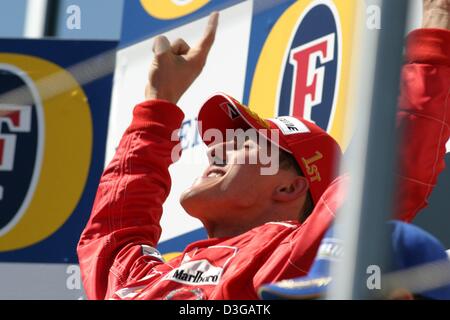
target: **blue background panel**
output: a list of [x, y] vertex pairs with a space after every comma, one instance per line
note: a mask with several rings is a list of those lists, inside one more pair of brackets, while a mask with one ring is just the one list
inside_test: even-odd
[[[88, 99], [91, 114], [93, 130], [93, 147], [90, 168], [84, 191], [73, 213], [63, 226], [48, 238], [27, 248], [13, 251], [0, 253], [0, 262], [7, 262], [65, 263], [77, 263], [76, 246], [82, 231], [87, 222], [103, 168], [105, 155], [107, 128], [109, 118], [110, 100], [112, 88], [112, 68], [111, 74], [95, 80], [82, 87]], [[65, 69], [85, 60], [116, 48], [118, 42], [112, 41], [71, 41], [49, 40], [0, 40], [1, 53], [9, 53], [22, 54], [39, 57], [54, 63]]]

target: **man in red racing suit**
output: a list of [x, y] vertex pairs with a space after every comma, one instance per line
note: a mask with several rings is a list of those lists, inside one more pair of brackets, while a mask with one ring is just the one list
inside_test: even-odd
[[[222, 234], [208, 231], [210, 238], [190, 244], [179, 257], [165, 263], [156, 248], [161, 232], [159, 223], [162, 213], [162, 205], [168, 195], [171, 183], [168, 168], [172, 162], [171, 151], [179, 142], [171, 140], [172, 132], [180, 127], [184, 116], [175, 103], [196, 76], [191, 77], [188, 84], [181, 84], [179, 96], [155, 94], [155, 81], [164, 81], [151, 73], [147, 94], [149, 100], [135, 107], [132, 122], [123, 137], [115, 155], [102, 176], [91, 217], [80, 239], [78, 252], [84, 286], [88, 299], [257, 299], [257, 288], [264, 284], [307, 274], [322, 238], [334, 217], [335, 212], [344, 200], [348, 177], [342, 176], [336, 179], [314, 204], [314, 209], [305, 221], [274, 219], [235, 234]], [[402, 72], [402, 88], [398, 116], [398, 126], [409, 142], [401, 146], [400, 194], [397, 199], [396, 218], [409, 222], [425, 205], [440, 172], [444, 169], [445, 144], [450, 136], [450, 32], [444, 28], [418, 29], [409, 35], [407, 42], [406, 64]], [[171, 48], [172, 52], [185, 54], [191, 50], [181, 39], [171, 45], [161, 36], [157, 41], [155, 53], [163, 47]], [[210, 30], [209, 40], [199, 45], [209, 48], [213, 41]], [[204, 63], [207, 54], [203, 53]]]

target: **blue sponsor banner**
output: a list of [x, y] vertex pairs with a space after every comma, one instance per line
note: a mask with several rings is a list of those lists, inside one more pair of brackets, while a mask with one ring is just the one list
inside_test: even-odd
[[348, 110], [346, 99], [350, 69], [351, 52], [353, 43], [353, 33], [358, 6], [356, 0], [349, 0], [344, 2], [327, 0], [281, 1], [275, 4], [268, 0], [254, 1], [253, 16], [243, 102], [248, 105], [261, 116], [265, 118], [290, 115], [298, 116], [315, 123], [323, 129], [329, 132], [341, 145], [345, 149], [348, 143], [345, 137], [343, 120]]
[[[100, 175], [103, 171], [114, 62], [110, 55], [103, 55], [115, 51], [118, 42], [106, 41], [12, 40], [0, 40], [0, 213], [0, 262], [72, 263], [77, 263], [76, 246], [82, 230], [87, 222], [96, 192]], [[104, 63], [106, 70], [99, 79], [96, 74], [89, 74], [92, 67], [79, 65], [94, 57], [99, 57], [96, 63]], [[74, 64], [82, 67], [70, 69]]]
[[[303, 117], [314, 122], [327, 131], [330, 127], [330, 122], [336, 104], [341, 56], [341, 30], [337, 20], [339, 16], [332, 2], [310, 1], [299, 2], [289, 0], [277, 2], [266, 0], [254, 1], [253, 15], [244, 96], [244, 103], [248, 104], [265, 117], [293, 115]], [[267, 101], [265, 106], [256, 97], [263, 95], [258, 84], [258, 77], [263, 78], [265, 95], [270, 91], [271, 99], [260, 99]], [[260, 74], [254, 74], [259, 66]], [[250, 99], [253, 93], [254, 100]], [[267, 89], [268, 83], [272, 85]]]
[[125, 47], [145, 40], [151, 37], [188, 23], [199, 19], [209, 14], [214, 11], [223, 9], [244, 1], [246, 0], [125, 0], [120, 47]]

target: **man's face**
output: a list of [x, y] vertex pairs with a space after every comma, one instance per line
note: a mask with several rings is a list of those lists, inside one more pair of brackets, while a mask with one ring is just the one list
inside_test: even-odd
[[[276, 170], [275, 174], [265, 176], [263, 168], [278, 166], [279, 155], [278, 150], [264, 139], [257, 139], [250, 136], [243, 139], [230, 139], [223, 143], [219, 143], [209, 147], [208, 156], [210, 163], [201, 177], [197, 178], [191, 186], [181, 196], [180, 201], [182, 205], [189, 214], [200, 219], [236, 219], [238, 214], [243, 212], [250, 207], [254, 211], [262, 208], [270, 203], [273, 191], [283, 180], [287, 174], [293, 174], [282, 170]], [[270, 157], [270, 163], [267, 162]]]

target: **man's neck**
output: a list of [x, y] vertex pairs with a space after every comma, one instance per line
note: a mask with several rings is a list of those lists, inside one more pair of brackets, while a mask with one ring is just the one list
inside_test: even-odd
[[257, 219], [244, 221], [245, 220], [232, 221], [228, 221], [225, 223], [222, 221], [206, 221], [202, 220], [203, 225], [207, 231], [209, 238], [228, 238], [237, 236], [249, 231], [257, 227], [265, 224], [269, 222], [296, 221], [298, 217], [294, 217], [286, 216], [279, 214], [275, 214], [261, 214]]

